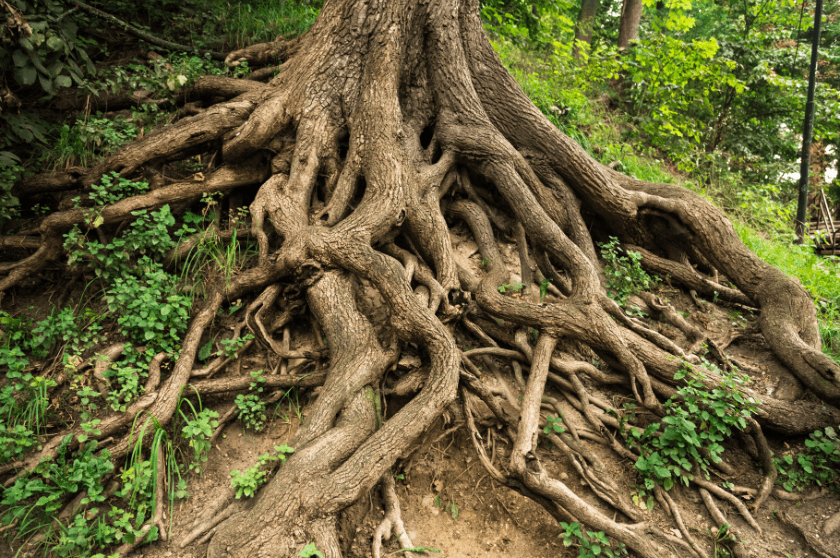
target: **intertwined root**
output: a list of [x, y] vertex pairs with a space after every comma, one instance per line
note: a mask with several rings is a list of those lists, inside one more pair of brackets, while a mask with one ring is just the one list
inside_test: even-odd
[[[152, 421], [167, 425], [187, 384], [200, 395], [248, 389], [249, 377], [219, 377], [233, 359], [222, 356], [202, 368], [194, 368], [199, 343], [224, 301], [253, 296], [233, 337], [247, 330], [256, 338], [239, 351], [261, 350], [275, 361], [265, 387], [323, 386], [304, 424], [290, 443], [296, 450], [254, 503], [232, 503], [232, 491], [199, 518], [181, 545], [211, 538], [208, 556], [291, 556], [312, 539], [326, 556], [340, 556], [335, 515], [379, 484], [387, 512], [374, 537], [373, 554], [379, 556], [382, 541], [394, 533], [409, 548], [390, 469], [448, 408], [462, 416], [483, 465], [496, 481], [540, 503], [553, 517], [603, 531], [647, 558], [692, 554], [704, 558], [674, 500], [658, 487], [654, 493], [685, 539], [652, 528], [587, 444], [593, 440], [632, 462], [640, 457], [620, 441], [619, 411], [591, 386], [619, 386], [655, 417], [666, 414], [662, 401], [677, 394], [675, 375], [710, 340], [654, 294], [641, 293], [642, 302], [685, 332], [688, 343], [683, 347], [623, 312], [608, 296], [593, 237], [615, 235], [641, 255], [644, 266], [702, 294], [716, 293], [720, 301], [760, 308], [762, 331], [781, 360], [825, 402], [840, 403], [840, 369], [820, 353], [813, 306], [803, 290], [748, 252], [720, 213], [703, 200], [672, 186], [637, 182], [596, 163], [538, 113], [502, 67], [483, 34], [476, 1], [328, 2], [315, 28], [302, 39], [236, 54], [232, 59], [262, 60], [269, 53], [290, 58], [269, 85], [210, 80], [196, 86], [195, 95], [228, 99], [135, 144], [73, 180], [88, 186], [113, 169], [126, 176], [202, 150], [225, 162], [197, 180], [178, 182], [102, 208], [99, 227], [117, 226], [138, 210], [194, 201], [207, 192], [231, 193], [243, 186], [259, 185], [250, 208], [250, 231], [258, 246], [258, 258], [230, 280], [209, 280], [204, 305], [194, 314], [171, 372], [160, 383], [160, 354], [145, 393], [126, 413], [103, 420], [101, 440], [125, 432], [109, 449], [116, 460], [126, 454], [130, 439]], [[772, 494], [775, 471], [761, 427], [797, 434], [840, 420], [840, 411], [816, 402], [787, 402], [746, 391], [760, 401], [758, 417], [747, 428], [766, 473], [753, 512]], [[612, 520], [545, 471], [546, 453], [538, 447], [544, 404], [562, 417], [566, 404], [580, 412], [580, 422], [568, 421], [568, 432], [548, 435], [596, 496], [632, 522]], [[74, 225], [91, 225], [83, 208], [53, 214], [41, 223], [42, 244], [20, 239], [35, 254], [2, 268], [1, 292], [62, 257], [61, 235]], [[388, 389], [414, 398], [383, 423], [378, 404], [383, 375], [409, 347], [426, 362]], [[474, 416], [482, 403], [513, 445], [504, 467], [486, 453]], [[728, 500], [755, 529], [753, 514], [735, 496], [697, 474], [694, 484], [717, 524], [727, 523], [714, 498]], [[477, 275], [457, 259], [449, 229], [464, 222], [485, 262]], [[523, 297], [507, 296], [498, 290], [512, 281], [496, 238], [506, 234], [516, 241]], [[377, 291], [389, 313], [389, 323], [374, 323], [357, 307], [355, 290], [362, 281]], [[291, 350], [296, 322], [308, 309], [328, 346]], [[208, 234], [230, 239], [243, 233], [214, 229], [187, 240], [165, 260], [173, 268]], [[309, 374], [290, 366], [291, 360], [323, 361], [329, 354], [329, 368]], [[26, 471], [56, 451], [59, 436], [23, 465]], [[712, 343], [713, 355], [724, 369], [732, 364], [723, 347]], [[710, 371], [702, 381], [711, 390], [722, 380]], [[474, 362], [485, 358], [495, 387]], [[595, 355], [611, 366], [601, 371], [590, 363]], [[723, 286], [721, 274], [739, 287]], [[158, 509], [148, 527], [162, 520]]]

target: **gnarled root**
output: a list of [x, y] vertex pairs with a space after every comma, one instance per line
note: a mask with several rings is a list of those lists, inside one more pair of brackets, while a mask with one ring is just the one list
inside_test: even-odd
[[734, 539], [731, 543], [732, 548], [737, 558], [750, 558], [752, 555], [742, 543], [738, 531], [733, 528], [731, 523], [727, 520], [714, 501], [710, 493], [704, 488], [699, 488], [699, 492], [703, 501], [712, 517], [719, 527], [719, 532], [730, 533]]
[[[414, 545], [408, 535], [402, 521], [399, 500], [396, 493], [395, 481], [390, 471], [383, 475], [380, 485], [382, 493], [383, 503], [385, 507], [385, 516], [374, 532], [372, 547], [373, 558], [381, 558], [382, 542], [391, 538], [392, 534], [396, 536], [401, 549], [413, 549]], [[409, 558], [413, 553], [405, 552], [405, 557]]]

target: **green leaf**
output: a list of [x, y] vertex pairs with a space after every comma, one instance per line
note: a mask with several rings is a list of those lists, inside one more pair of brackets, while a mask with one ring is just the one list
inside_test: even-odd
[[58, 50], [65, 46], [65, 42], [58, 37], [53, 35], [46, 41], [47, 47], [53, 50]]
[[200, 348], [198, 352], [198, 356], [199, 360], [207, 360], [213, 352], [213, 341], [208, 341], [207, 344]]
[[317, 549], [314, 542], [310, 542], [299, 552], [298, 556], [302, 558], [312, 558], [310, 557], [324, 558], [324, 555], [319, 551]]
[[37, 72], [35, 68], [31, 66], [26, 66], [15, 70], [15, 78], [17, 82], [21, 85], [25, 86], [32, 85], [35, 81], [37, 77]]
[[16, 50], [13, 54], [13, 60], [16, 67], [23, 67], [27, 65], [30, 59], [20, 50]]

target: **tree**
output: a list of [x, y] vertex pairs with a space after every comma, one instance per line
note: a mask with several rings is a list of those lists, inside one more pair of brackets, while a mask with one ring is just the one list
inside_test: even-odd
[[579, 12], [575, 29], [575, 45], [573, 49], [573, 56], [577, 59], [580, 55], [580, 51], [582, 47], [581, 42], [587, 45], [591, 45], [593, 28], [597, 20], [596, 17], [598, 8], [600, 3], [599, 0], [583, 0]]
[[625, 49], [629, 47], [631, 42], [636, 40], [638, 37], [643, 5], [641, 0], [624, 0], [623, 2], [619, 26], [619, 30], [618, 45], [619, 49]]
[[[551, 366], [599, 433], [619, 421], [592, 413], [580, 371], [596, 382], [625, 382], [641, 406], [661, 417], [686, 364], [700, 359], [628, 317], [607, 294], [605, 278], [593, 238], [613, 236], [642, 255], [643, 265], [711, 297], [760, 308], [760, 329], [778, 357], [826, 404], [760, 397], [757, 421], [748, 428], [764, 449], [761, 425], [788, 433], [802, 433], [839, 420], [840, 367], [821, 352], [814, 304], [801, 286], [756, 257], [740, 241], [728, 220], [704, 199], [678, 186], [637, 181], [598, 163], [536, 110], [502, 65], [483, 32], [477, 0], [327, 0], [313, 29], [298, 39], [259, 45], [230, 55], [229, 62], [283, 63], [269, 83], [208, 77], [193, 88], [190, 98], [227, 99], [137, 141], [93, 168], [27, 181], [22, 189], [97, 184], [107, 171], [130, 177], [168, 161], [204, 152], [219, 163], [213, 172], [109, 204], [96, 212], [80, 206], [53, 213], [41, 224], [42, 244], [32, 256], [4, 268], [3, 292], [64, 256], [64, 234], [75, 225], [101, 230], [131, 219], [133, 213], [191, 201], [212, 192], [244, 197], [249, 185], [260, 185], [250, 207], [252, 232], [259, 240], [259, 260], [237, 274], [206, 274], [204, 305], [193, 315], [168, 379], [114, 421], [136, 432], [148, 423], [168, 424], [188, 381], [200, 393], [221, 393], [247, 385], [226, 380], [191, 380], [202, 337], [224, 302], [253, 296], [241, 323], [281, 358], [316, 358], [313, 353], [295, 353], [273, 339], [272, 307], [296, 286], [323, 331], [332, 364], [326, 373], [273, 376], [272, 385], [324, 385], [310, 413], [290, 445], [295, 451], [253, 502], [235, 501], [232, 490], [198, 519], [188, 543], [218, 523], [207, 556], [293, 556], [310, 541], [327, 556], [341, 556], [335, 517], [381, 484], [386, 502], [394, 498], [391, 468], [449, 407], [464, 416], [484, 465], [497, 481], [537, 501], [559, 520], [576, 519], [650, 558], [672, 555], [664, 543], [689, 546], [648, 523], [620, 523], [612, 520], [542, 469], [535, 447], [541, 398]], [[421, 348], [423, 388], [379, 427], [375, 388], [409, 342]], [[526, 360], [530, 366], [517, 422], [490, 393], [472, 359], [481, 353]], [[484, 457], [472, 411], [477, 397], [515, 434], [506, 474]], [[552, 280], [552, 298], [513, 298], [499, 290], [511, 282], [493, 236], [497, 229], [515, 235], [522, 258], [522, 283]], [[454, 261], [447, 219], [466, 222], [480, 247], [486, 270], [480, 278]], [[354, 282], [365, 279], [381, 294], [391, 314], [389, 328], [378, 332], [355, 303]], [[583, 470], [599, 497], [632, 519], [640, 514], [611, 478], [594, 465]], [[472, 331], [487, 347], [465, 353], [452, 332]], [[588, 362], [594, 351], [624, 374], [603, 373]], [[127, 433], [109, 448], [114, 460], [126, 455], [132, 438]], [[26, 462], [29, 468], [56, 449], [64, 433]], [[757, 501], [759, 506], [774, 484], [772, 463]], [[681, 323], [665, 303], [650, 296], [649, 304]], [[119, 426], [104, 420], [98, 437], [116, 435]], [[702, 380], [707, 388], [717, 387], [720, 377], [710, 370]], [[401, 524], [398, 508], [391, 507], [384, 521]], [[529, 327], [537, 333], [535, 347], [527, 342]], [[168, 261], [176, 266], [179, 246]]]

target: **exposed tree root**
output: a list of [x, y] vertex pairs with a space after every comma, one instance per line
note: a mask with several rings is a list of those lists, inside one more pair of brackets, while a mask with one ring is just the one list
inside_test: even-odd
[[835, 548], [828, 548], [819, 536], [809, 529], [805, 529], [797, 523], [791, 519], [785, 511], [781, 510], [778, 514], [779, 519], [794, 530], [805, 542], [808, 547], [818, 556], [822, 558], [837, 558], [838, 554]]
[[[402, 520], [399, 501], [396, 493], [393, 475], [389, 471], [383, 475], [381, 483], [382, 496], [385, 508], [385, 516], [375, 531], [372, 546], [372, 558], [382, 558], [382, 542], [389, 539], [394, 535], [397, 539], [401, 549], [414, 549], [414, 545], [408, 536]], [[412, 554], [406, 551], [404, 555], [408, 558]]]
[[[715, 522], [724, 533], [731, 533], [735, 540], [731, 544], [733, 551], [738, 558], [750, 558], [752, 555], [742, 543], [740, 533], [733, 528], [731, 522], [729, 522], [720, 510], [709, 492], [704, 488], [699, 488], [699, 492], [703, 501], [712, 517]], [[710, 534], [712, 537], [717, 536], [714, 534]]]
[[[190, 252], [212, 238], [256, 240], [258, 255], [222, 275], [206, 269], [204, 304], [193, 313], [176, 361], [162, 372], [165, 352], [152, 359], [145, 393], [122, 414], [104, 418], [95, 439], [117, 438], [108, 448], [114, 460], [122, 459], [149, 424], [169, 425], [182, 397], [247, 391], [252, 377], [225, 373], [259, 350], [266, 356], [263, 388], [322, 387], [290, 444], [295, 450], [253, 501], [235, 500], [232, 489], [200, 515], [180, 545], [209, 540], [208, 557], [291, 557], [311, 541], [329, 558], [339, 558], [337, 514], [380, 485], [387, 514], [373, 538], [373, 556], [380, 556], [382, 541], [395, 533], [404, 549], [412, 546], [405, 533], [391, 470], [399, 457], [409, 458], [441, 417], [458, 419], [446, 433], [465, 425], [483, 466], [495, 481], [540, 504], [552, 517], [602, 531], [646, 558], [707, 554], [694, 542], [674, 498], [657, 487], [655, 497], [676, 523], [680, 539], [652, 526], [588, 443], [595, 442], [634, 463], [639, 457], [614, 431], [644, 430], [619, 418], [621, 404], [595, 392], [596, 386], [617, 390], [657, 420], [667, 413], [663, 401], [679, 397], [681, 369], [701, 363], [697, 353], [705, 343], [723, 371], [732, 370], [725, 343], [718, 345], [653, 293], [640, 293], [640, 302], [686, 334], [684, 347], [642, 320], [630, 317], [607, 296], [605, 276], [593, 240], [616, 235], [625, 247], [642, 253], [642, 265], [710, 298], [760, 310], [760, 331], [779, 358], [821, 401], [782, 401], [742, 388], [760, 410], [747, 429], [766, 474], [759, 488], [737, 487], [735, 492], [755, 496], [755, 511], [772, 495], [789, 498], [773, 486], [776, 472], [762, 428], [792, 435], [840, 422], [840, 368], [821, 352], [813, 303], [801, 287], [748, 252], [722, 214], [699, 197], [674, 186], [635, 181], [597, 163], [535, 109], [502, 66], [483, 33], [477, 0], [328, 1], [314, 27], [300, 39], [257, 45], [229, 55], [228, 63], [283, 64], [269, 83], [206, 77], [179, 98], [193, 115], [140, 140], [93, 167], [29, 179], [21, 188], [28, 194], [91, 186], [110, 170], [132, 179], [172, 161], [199, 154], [217, 163], [213, 171], [99, 208], [77, 207], [52, 214], [40, 223], [40, 242], [24, 231], [0, 245], [26, 257], [0, 265], [0, 294], [63, 258], [63, 235], [76, 224], [102, 238], [127, 224], [135, 211], [190, 204], [212, 191], [228, 195], [230, 212], [249, 206], [250, 226], [222, 232], [221, 218], [171, 251], [163, 263], [170, 270], [182, 270]], [[542, 410], [563, 418], [566, 432], [545, 434], [599, 500], [636, 523], [613, 520], [545, 470], [548, 452], [536, 444], [546, 424]], [[195, 368], [199, 344], [225, 302], [239, 299], [247, 309], [229, 320], [236, 340], [247, 330], [255, 337], [235, 352]], [[698, 474], [694, 481], [717, 525], [728, 523], [711, 495], [729, 501], [757, 531], [759, 524], [739, 498]], [[16, 471], [7, 485], [56, 453], [60, 441], [81, 426], [55, 436], [24, 462], [0, 467], [0, 475]], [[360, 284], [381, 298], [389, 323], [372, 323], [356, 303]], [[499, 292], [513, 283], [498, 240], [501, 234], [514, 241], [523, 293]], [[468, 269], [455, 248], [453, 230], [476, 241], [483, 263]], [[103, 373], [124, 347], [104, 349], [92, 373], [103, 393], [109, 386]], [[422, 362], [400, 377], [383, 381], [386, 370], [396, 367], [401, 351]], [[157, 505], [143, 532], [166, 527], [160, 473]], [[308, 320], [321, 346], [291, 349]], [[411, 397], [395, 414], [382, 417], [383, 395]], [[713, 369], [696, 380], [710, 390], [721, 389], [722, 377]], [[210, 442], [237, 412], [231, 405]], [[492, 440], [481, 437], [477, 424], [493, 426]], [[509, 454], [495, 448], [498, 440], [510, 441]], [[748, 556], [741, 542], [734, 543], [737, 556]]]
[[836, 532], [840, 527], [840, 512], [833, 514], [826, 522], [823, 527], [823, 531], [826, 536], [830, 536]]
[[657, 487], [656, 492], [665, 503], [665, 507], [673, 518], [683, 536], [689, 543], [693, 554], [699, 558], [708, 558], [707, 554], [697, 544], [686, 527], [679, 510], [676, 504], [667, 492]]

